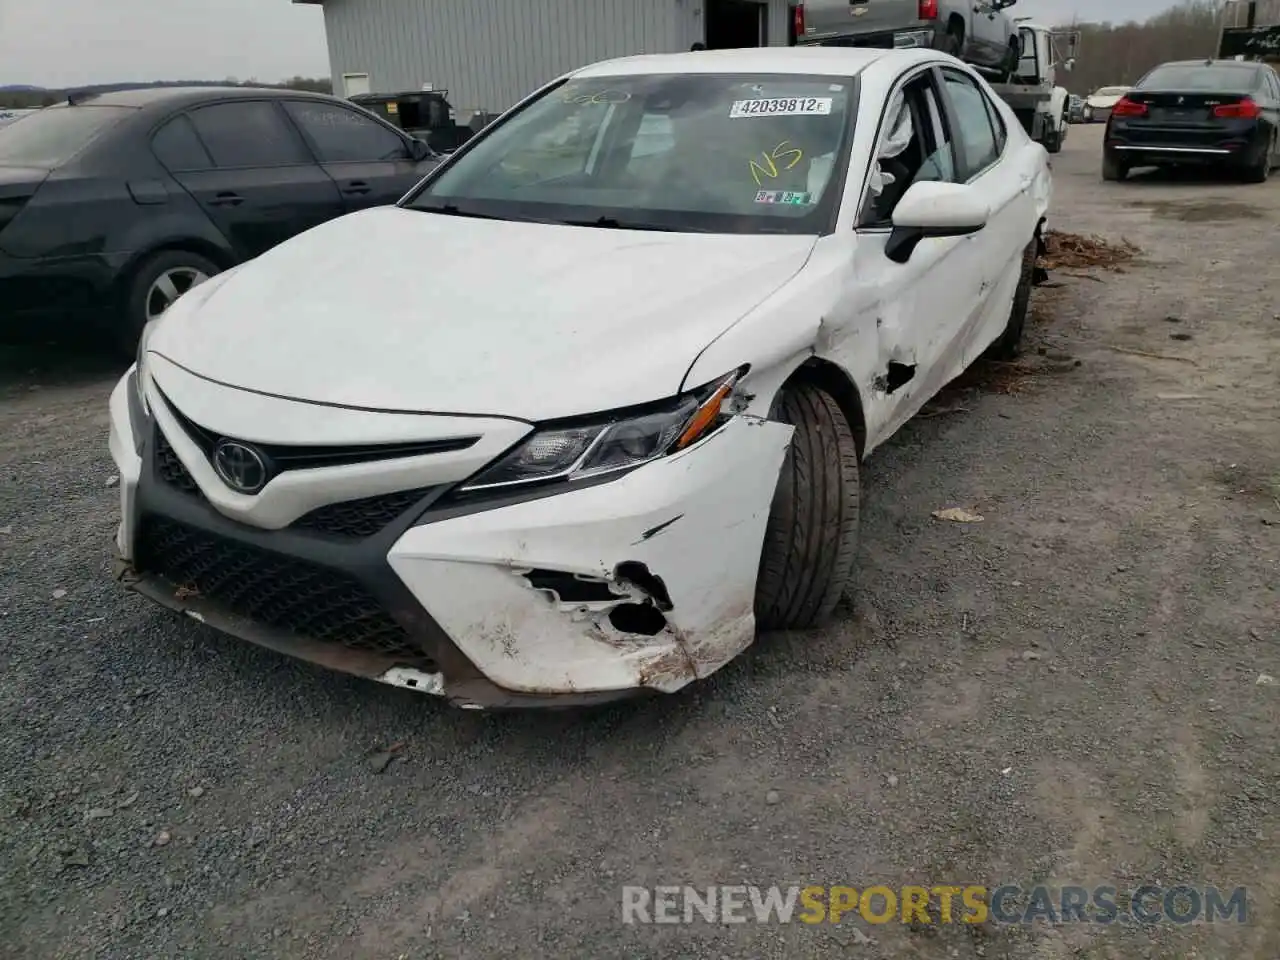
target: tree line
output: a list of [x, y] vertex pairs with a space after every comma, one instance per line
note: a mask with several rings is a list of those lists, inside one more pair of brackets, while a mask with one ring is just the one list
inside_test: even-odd
[[0, 89], [0, 109], [24, 109], [45, 107], [63, 101], [70, 95], [78, 93], [103, 93], [126, 89], [185, 86], [231, 86], [291, 89], [327, 93], [333, 92], [330, 78], [309, 78], [296, 76], [279, 83], [265, 83], [253, 79], [243, 81], [233, 78], [218, 81], [200, 80], [186, 80], [101, 84], [55, 89], [49, 88], [23, 87]]
[[1132, 84], [1160, 63], [1175, 60], [1207, 58], [1216, 56], [1222, 22], [1222, 4], [1213, 0], [1185, 0], [1176, 6], [1143, 22], [1105, 23], [1076, 23], [1071, 26], [1080, 33], [1080, 43], [1073, 71], [1058, 74], [1058, 82], [1077, 95], [1084, 96], [1103, 86]]

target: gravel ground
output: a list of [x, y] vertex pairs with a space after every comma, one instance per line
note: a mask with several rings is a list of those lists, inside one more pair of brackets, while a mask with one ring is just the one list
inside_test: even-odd
[[[1280, 377], [1280, 268], [1274, 231], [1280, 188], [1142, 176], [1121, 186], [1099, 182], [1099, 129], [1076, 127], [1057, 160], [1056, 228], [1133, 240], [1142, 253], [1125, 271], [1065, 270], [1036, 295], [1031, 363], [1017, 376], [985, 370], [908, 426], [868, 464], [859, 603], [820, 634], [770, 636], [709, 682], [670, 699], [581, 713], [480, 715], [447, 709], [431, 699], [325, 672], [227, 639], [121, 592], [107, 575], [116, 496], [105, 446], [105, 402], [114, 373], [102, 361], [22, 357], [0, 373], [0, 954], [21, 957], [682, 957], [1267, 958], [1280, 957], [1280, 763], [1275, 744], [1280, 688], [1257, 679], [1280, 674]], [[801, 883], [1175, 883], [1249, 886], [1251, 922], [1187, 927], [762, 925], [622, 926], [622, 884]], [[944, 523], [929, 515], [942, 506], [977, 508], [983, 523]], [[385, 770], [370, 751], [403, 744]]]

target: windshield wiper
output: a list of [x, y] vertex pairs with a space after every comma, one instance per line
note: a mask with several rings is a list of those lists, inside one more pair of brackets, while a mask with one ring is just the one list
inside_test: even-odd
[[684, 230], [679, 228], [650, 223], [630, 221], [622, 221], [614, 217], [602, 216], [596, 219], [566, 220], [558, 220], [554, 222], [566, 225], [592, 227], [607, 229], [617, 229], [664, 232], [700, 232], [693, 230]]
[[430, 212], [454, 216], [498, 220], [505, 220], [510, 218], [461, 209], [456, 204], [447, 203], [434, 205], [418, 204], [410, 204], [409, 209], [425, 212]]

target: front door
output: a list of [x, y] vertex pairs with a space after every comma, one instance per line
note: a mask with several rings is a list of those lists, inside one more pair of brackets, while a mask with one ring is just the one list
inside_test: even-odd
[[395, 203], [433, 167], [434, 161], [419, 163], [413, 159], [408, 138], [387, 124], [364, 112], [325, 101], [300, 99], [284, 101], [285, 110], [302, 133], [315, 156], [337, 185], [347, 212]]
[[210, 168], [174, 172], [175, 178], [196, 199], [242, 259], [254, 258], [284, 240], [342, 214], [343, 204], [335, 183], [312, 158], [308, 149], [274, 102], [237, 100], [196, 108], [187, 115], [210, 158]]
[[972, 236], [922, 240], [905, 263], [897, 263], [886, 254], [895, 206], [912, 184], [924, 181], [957, 181], [960, 170], [932, 69], [914, 70], [894, 93], [882, 121], [873, 181], [863, 193], [858, 186], [848, 197], [860, 207], [854, 252], [837, 315], [845, 335], [836, 335], [838, 361], [857, 373], [865, 405], [869, 449], [893, 432], [959, 371], [962, 337], [978, 307], [981, 284], [981, 256]]

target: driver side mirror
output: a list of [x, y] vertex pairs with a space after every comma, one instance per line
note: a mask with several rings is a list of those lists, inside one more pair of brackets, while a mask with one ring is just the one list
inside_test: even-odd
[[435, 152], [426, 141], [419, 138], [412, 138], [410, 142], [410, 156], [413, 161], [418, 162], [435, 157]]
[[895, 263], [906, 263], [920, 242], [926, 239], [968, 236], [984, 228], [990, 216], [989, 208], [972, 186], [936, 181], [921, 181], [912, 185], [901, 198], [892, 214], [892, 229], [885, 248], [886, 255]]

